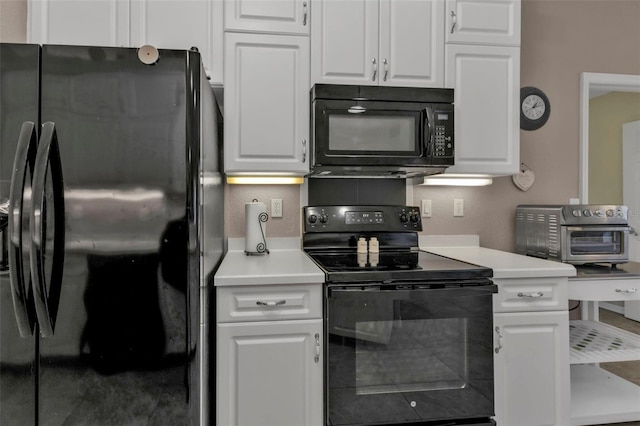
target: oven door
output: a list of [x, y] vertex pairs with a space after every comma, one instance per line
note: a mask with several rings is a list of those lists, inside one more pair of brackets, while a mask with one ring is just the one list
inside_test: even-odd
[[487, 281], [485, 285], [448, 287], [441, 284], [401, 286], [328, 286], [326, 309], [326, 413], [327, 425], [379, 425], [431, 421], [449, 424], [494, 424], [490, 417], [494, 415], [493, 372], [492, 296], [498, 288]]
[[629, 261], [629, 235], [630, 227], [626, 226], [565, 226], [561, 227], [561, 261], [574, 264], [595, 263], [623, 263]]

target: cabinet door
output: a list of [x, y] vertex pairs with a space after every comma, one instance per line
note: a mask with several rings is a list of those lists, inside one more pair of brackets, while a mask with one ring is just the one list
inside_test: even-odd
[[225, 85], [225, 132], [224, 136], [225, 156], [225, 172], [232, 175], [237, 173], [286, 172], [301, 175], [308, 173], [309, 105], [309, 37], [234, 33], [227, 32], [225, 36], [225, 59], [224, 63]]
[[131, 0], [131, 46], [137, 47], [147, 44], [166, 49], [179, 49], [184, 50], [197, 47], [202, 57], [203, 64], [209, 75], [211, 83], [222, 83], [223, 34], [222, 21], [222, 3], [218, 1], [200, 0], [193, 0], [182, 2], [171, 0]]
[[444, 87], [444, 3], [438, 0], [380, 0], [380, 16], [379, 81], [380, 85], [424, 87]]
[[107, 46], [130, 46], [129, 27], [129, 0], [96, 0], [92, 1], [80, 0], [29, 0], [29, 32], [28, 39], [29, 43]]
[[310, 0], [224, 0], [224, 19], [225, 31], [243, 31], [276, 33], [308, 35], [310, 27], [309, 13], [310, 9]]
[[503, 425], [536, 426], [556, 425], [560, 426], [570, 424], [569, 332], [568, 312], [564, 311], [549, 312], [506, 313], [494, 315], [494, 346], [497, 351], [494, 359], [495, 383], [496, 422]]
[[447, 44], [445, 48], [446, 57], [445, 66], [445, 87], [455, 88], [455, 166], [448, 168], [447, 173], [475, 173], [497, 175], [506, 175], [517, 174], [519, 170], [519, 120], [520, 49], [515, 47]]
[[446, 0], [446, 15], [447, 22], [446, 35], [446, 43], [453, 43], [492, 44], [520, 46], [521, 18], [521, 7], [520, 0]]
[[312, 53], [311, 57], [312, 83], [376, 85], [378, 77], [378, 71], [380, 67], [378, 56], [378, 1], [362, 0], [347, 0], [343, 1], [327, 0], [314, 0], [312, 4], [313, 25], [311, 31]]
[[217, 424], [231, 426], [239, 425], [288, 426], [321, 425], [323, 420], [323, 357], [320, 345], [322, 338], [322, 319], [302, 321], [279, 321], [248, 323], [218, 324], [217, 330]]

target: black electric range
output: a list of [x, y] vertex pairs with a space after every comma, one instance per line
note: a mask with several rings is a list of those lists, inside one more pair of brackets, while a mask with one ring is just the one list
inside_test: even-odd
[[[327, 283], [345, 283], [378, 282], [386, 283], [454, 280], [460, 282], [492, 277], [493, 271], [489, 268], [468, 263], [420, 250], [418, 242], [418, 232], [422, 230], [422, 221], [418, 207], [402, 206], [309, 206], [304, 208], [304, 220], [303, 249], [325, 273]], [[377, 240], [378, 247], [375, 251], [368, 247], [366, 251], [358, 252], [358, 241], [362, 238], [370, 247], [372, 238]]]

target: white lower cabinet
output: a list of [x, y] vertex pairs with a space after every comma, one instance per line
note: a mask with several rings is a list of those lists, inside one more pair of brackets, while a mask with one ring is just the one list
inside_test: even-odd
[[567, 367], [568, 355], [566, 348], [568, 340], [568, 312], [527, 312], [525, 313], [506, 313], [494, 315], [495, 341], [495, 390], [496, 422], [501, 425], [535, 426], [552, 425], [568, 425], [569, 417], [569, 371]]
[[570, 375], [568, 367], [569, 355], [569, 325], [567, 303], [567, 277], [557, 278], [494, 280], [499, 288], [498, 294], [494, 295], [494, 341], [495, 401], [496, 421], [498, 425], [521, 426], [564, 426], [570, 424]]
[[[308, 285], [244, 286], [218, 289], [218, 312], [216, 360], [217, 404], [216, 408], [217, 426], [304, 426], [323, 425], [323, 330], [321, 290], [322, 284]], [[251, 321], [259, 315], [265, 320]], [[225, 322], [231, 318], [237, 318], [232, 322]]]

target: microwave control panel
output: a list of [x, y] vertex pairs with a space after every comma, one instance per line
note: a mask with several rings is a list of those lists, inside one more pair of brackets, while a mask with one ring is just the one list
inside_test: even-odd
[[450, 111], [443, 111], [435, 110], [433, 114], [433, 139], [433, 156], [439, 158], [454, 157], [454, 132], [453, 113]]

